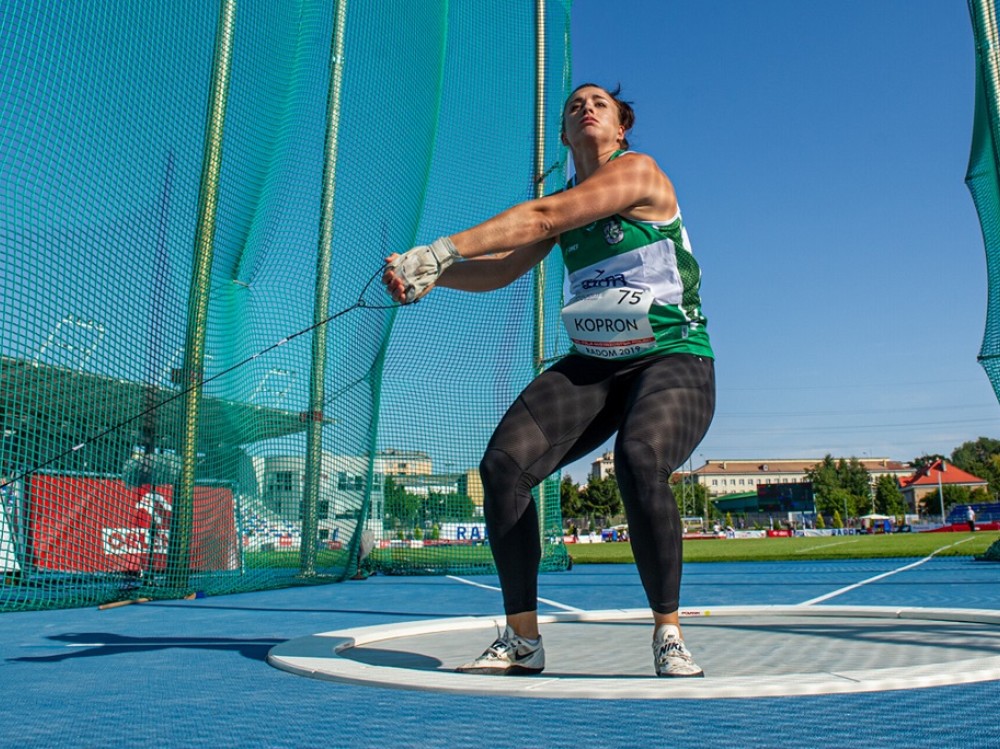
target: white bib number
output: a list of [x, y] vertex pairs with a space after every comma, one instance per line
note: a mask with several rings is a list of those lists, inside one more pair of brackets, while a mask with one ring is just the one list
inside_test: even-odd
[[612, 288], [571, 300], [562, 310], [562, 320], [579, 353], [601, 358], [617, 358], [634, 355], [652, 349], [656, 343], [649, 317], [649, 310], [653, 300], [652, 291], [632, 288]]

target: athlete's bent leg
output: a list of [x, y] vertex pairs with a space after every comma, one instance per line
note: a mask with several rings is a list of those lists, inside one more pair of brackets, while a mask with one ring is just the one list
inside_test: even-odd
[[[537, 512], [532, 491], [542, 480], [560, 467], [594, 449], [610, 436], [618, 422], [610, 416], [621, 410], [619, 404], [608, 403], [609, 385], [614, 368], [572, 355], [561, 361], [534, 380], [511, 407], [498, 426], [479, 465], [484, 487], [484, 512], [489, 540], [503, 591], [505, 613], [510, 617], [537, 610], [537, 578], [541, 549]], [[518, 630], [518, 618], [508, 621], [518, 634], [531, 638], [535, 632]]]
[[639, 574], [657, 625], [665, 623], [676, 624], [682, 564], [682, 527], [680, 515], [669, 481], [671, 473], [687, 459], [706, 433], [714, 412], [714, 368], [711, 360], [680, 354], [655, 361], [641, 373], [632, 388], [626, 415], [616, 440], [615, 457], [616, 472], [629, 524], [629, 535]]

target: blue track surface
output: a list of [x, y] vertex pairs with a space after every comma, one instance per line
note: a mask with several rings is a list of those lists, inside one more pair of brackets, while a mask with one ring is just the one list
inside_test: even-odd
[[[442, 577], [402, 578], [375, 577], [366, 581], [185, 601], [140, 604], [107, 611], [88, 609], [4, 614], [1, 618], [0, 679], [6, 711], [0, 726], [0, 747], [143, 747], [450, 747], [461, 746], [532, 747], [659, 746], [682, 747], [1000, 747], [996, 717], [1000, 696], [1000, 680], [972, 685], [881, 693], [745, 700], [591, 701], [456, 696], [351, 686], [299, 677], [270, 667], [263, 661], [273, 644], [312, 633], [413, 619], [496, 614], [500, 609], [499, 593]], [[685, 567], [682, 607], [801, 603], [913, 563], [909, 560], [690, 564]], [[1000, 565], [959, 558], [934, 558], [916, 567], [854, 589], [829, 600], [829, 604], [1000, 609]], [[642, 608], [645, 603], [634, 567], [589, 565], [541, 576], [541, 597], [581, 609]], [[475, 577], [476, 584], [496, 585], [495, 577]]]

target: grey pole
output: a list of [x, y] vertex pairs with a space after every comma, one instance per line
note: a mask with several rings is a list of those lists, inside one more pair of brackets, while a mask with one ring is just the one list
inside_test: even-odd
[[180, 446], [181, 470], [173, 501], [167, 567], [168, 584], [175, 588], [187, 587], [190, 570], [190, 551], [193, 532], [193, 502], [200, 404], [202, 397], [201, 383], [204, 379], [204, 354], [217, 208], [222, 159], [223, 133], [232, 59], [236, 0], [222, 0], [216, 35], [212, 80], [200, 187], [197, 228], [192, 277], [189, 291], [187, 325], [185, 339], [182, 387], [190, 387], [183, 399], [183, 420]]
[[[545, 172], [545, 79], [546, 59], [545, 36], [545, 0], [536, 0], [535, 9], [536, 40], [535, 95], [535, 134], [534, 173], [536, 178], [534, 191], [536, 199], [543, 196], [545, 187], [542, 176]], [[536, 376], [542, 372], [545, 358], [544, 299], [546, 281], [544, 260], [535, 267], [533, 275], [534, 285], [534, 318], [533, 369]], [[539, 528], [543, 541], [548, 534], [547, 519], [549, 479], [544, 479], [538, 489], [538, 510], [540, 518]]]
[[300, 551], [300, 576], [315, 576], [318, 504], [322, 457], [322, 435], [325, 392], [326, 344], [326, 327], [320, 324], [329, 317], [330, 284], [341, 105], [345, 30], [347, 0], [337, 0], [334, 10], [335, 17], [331, 51], [331, 71], [328, 92], [328, 100], [321, 207], [320, 232], [317, 255], [314, 306], [314, 322], [317, 326], [313, 334], [305, 470], [301, 508], [302, 536]]

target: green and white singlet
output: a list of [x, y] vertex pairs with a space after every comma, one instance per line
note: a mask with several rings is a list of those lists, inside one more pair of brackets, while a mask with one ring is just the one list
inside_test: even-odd
[[[562, 312], [563, 321], [577, 353], [604, 359], [629, 359], [656, 354], [683, 353], [714, 358], [700, 301], [701, 270], [691, 251], [690, 243], [679, 210], [672, 220], [645, 222], [614, 215], [560, 235], [558, 241], [568, 276], [567, 301]], [[612, 158], [627, 152], [619, 151]]]

